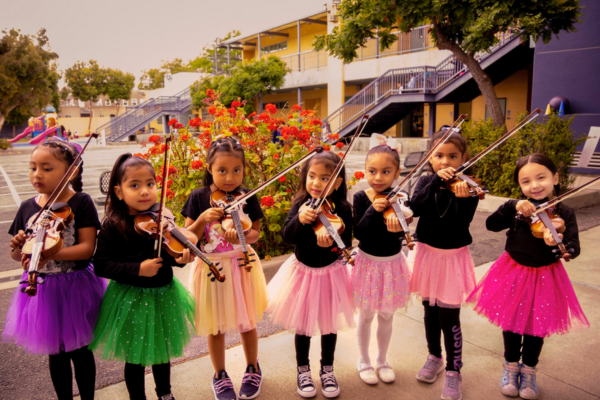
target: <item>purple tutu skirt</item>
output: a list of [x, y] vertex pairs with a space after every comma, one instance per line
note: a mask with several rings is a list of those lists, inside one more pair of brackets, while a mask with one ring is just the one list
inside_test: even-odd
[[[8, 309], [2, 341], [14, 343], [23, 348], [29, 353], [38, 354], [57, 354], [62, 351], [69, 352], [87, 345], [94, 339], [93, 333], [103, 295], [106, 287], [105, 280], [96, 276], [91, 263], [87, 268], [63, 274], [50, 274], [45, 276], [45, 281], [37, 286], [38, 290], [36, 296], [31, 297], [20, 290], [28, 284], [19, 285], [15, 290]], [[28, 279], [26, 270], [23, 274], [23, 280]]]
[[267, 309], [274, 323], [284, 326], [286, 330], [291, 330], [300, 335], [313, 336], [319, 333], [323, 335], [335, 333], [342, 329], [354, 326], [354, 309], [348, 271], [347, 267], [340, 261], [321, 268], [311, 268], [299, 262], [293, 254], [282, 266], [269, 284], [268, 289], [274, 296]]
[[512, 259], [508, 253], [504, 253], [493, 265], [466, 301], [473, 304], [476, 312], [490, 320], [490, 322], [506, 331], [541, 337], [547, 337], [553, 334], [564, 334], [570, 331], [584, 329], [589, 327], [589, 323], [582, 310], [565, 269], [561, 261], [539, 268], [523, 266]]
[[405, 257], [402, 252], [390, 257], [376, 257], [368, 254], [359, 249], [355, 257], [355, 264], [351, 271], [352, 292], [355, 305], [359, 310], [375, 311], [390, 314], [398, 309], [407, 307], [411, 297], [410, 286], [410, 272]]
[[430, 303], [444, 308], [459, 308], [474, 288], [476, 283], [473, 262], [467, 246], [456, 249], [440, 249], [429, 246], [423, 243], [417, 243], [411, 283], [411, 291]]

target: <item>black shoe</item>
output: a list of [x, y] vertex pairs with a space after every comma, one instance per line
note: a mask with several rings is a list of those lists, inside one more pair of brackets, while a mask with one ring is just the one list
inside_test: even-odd
[[259, 365], [257, 360], [258, 371], [257, 372], [252, 364], [248, 365], [245, 373], [243, 377], [241, 388], [239, 394], [239, 399], [255, 399], [260, 393], [262, 382], [262, 372]]
[[340, 393], [340, 389], [336, 380], [333, 370], [333, 366], [323, 366], [320, 371], [320, 376], [322, 384], [322, 394], [327, 398], [333, 398], [337, 397]]
[[227, 375], [226, 371], [223, 370], [218, 373], [216, 379], [213, 375], [212, 388], [213, 392], [216, 400], [237, 400], [237, 396], [234, 389], [233, 384], [231, 380]]
[[313, 382], [311, 374], [310, 367], [307, 365], [298, 367], [297, 387], [297, 391], [300, 396], [304, 398], [310, 398], [316, 396], [316, 388]]

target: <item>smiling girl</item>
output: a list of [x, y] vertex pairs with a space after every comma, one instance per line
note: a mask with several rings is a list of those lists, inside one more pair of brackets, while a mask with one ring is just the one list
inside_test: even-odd
[[[503, 329], [505, 353], [504, 371], [501, 383], [501, 392], [505, 395], [537, 400], [536, 368], [545, 338], [553, 334], [564, 334], [576, 328], [589, 327], [589, 323], [580, 306], [562, 262], [556, 259], [556, 243], [549, 230], [545, 230], [543, 239], [534, 237], [528, 224], [515, 219], [517, 212], [528, 218], [536, 210], [536, 206], [560, 194], [559, 177], [555, 164], [545, 155], [537, 153], [522, 158], [518, 161], [514, 174], [514, 181], [520, 185], [524, 198], [520, 200], [509, 200], [487, 218], [486, 225], [488, 230], [496, 232], [508, 229], [505, 252], [494, 264], [467, 300], [475, 305], [475, 311]], [[573, 259], [580, 254], [577, 221], [572, 207], [559, 203], [558, 214], [564, 221], [565, 231], [559, 236], [567, 248], [571, 249]]]

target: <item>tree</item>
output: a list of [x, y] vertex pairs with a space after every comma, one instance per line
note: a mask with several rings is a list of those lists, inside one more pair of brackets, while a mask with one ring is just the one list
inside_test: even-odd
[[106, 95], [109, 97], [110, 101], [115, 103], [117, 107], [116, 114], [118, 117], [121, 100], [129, 100], [131, 97], [131, 92], [134, 87], [135, 76], [130, 73], [125, 73], [117, 69], [108, 69], [106, 76]]
[[[223, 71], [227, 72], [237, 64], [235, 60], [241, 60], [242, 56], [242, 50], [230, 49], [229, 56], [232, 66], [225, 63], [227, 59], [227, 48], [219, 48], [215, 49], [215, 45], [210, 45], [204, 47], [200, 56], [190, 62], [189, 65], [192, 70], [211, 74], [216, 72]], [[240, 31], [234, 30], [227, 34], [224, 38], [217, 38], [215, 42], [223, 42], [235, 37], [240, 36]], [[214, 71], [215, 51], [217, 57], [218, 71]]]
[[475, 58], [476, 53], [487, 50], [498, 42], [496, 34], [511, 30], [521, 31], [524, 42], [531, 37], [536, 41], [540, 38], [547, 43], [561, 31], [576, 31], [574, 24], [579, 22], [580, 13], [579, 0], [471, 0], [467, 2], [459, 0], [344, 0], [340, 7], [341, 27], [335, 27], [331, 34], [318, 36], [314, 43], [316, 50], [327, 49], [329, 54], [340, 58], [348, 63], [357, 57], [356, 49], [364, 44], [366, 39], [375, 37], [375, 30], [377, 26], [381, 50], [388, 49], [397, 38], [392, 32], [399, 29], [406, 32], [427, 22], [432, 24], [431, 34], [434, 42], [439, 49], [452, 51], [459, 61], [468, 67], [483, 96], [495, 126], [503, 126], [504, 118], [491, 79], [483, 70]]
[[[274, 90], [283, 86], [285, 76], [289, 71], [287, 65], [277, 57], [273, 55], [266, 59], [254, 60], [250, 62], [232, 70], [230, 76], [220, 75], [212, 77], [208, 77], [195, 83], [191, 86], [192, 105], [198, 108], [206, 106], [203, 101], [206, 97], [205, 93], [208, 88], [221, 93], [221, 102], [226, 105], [230, 105], [232, 101], [240, 99], [249, 101], [261, 94], [267, 94]], [[248, 110], [252, 107], [247, 104]]]
[[177, 58], [172, 61], [162, 61], [163, 65], [159, 68], [155, 68], [147, 70], [144, 70], [139, 82], [138, 87], [141, 90], [152, 90], [164, 87], [164, 77], [166, 73], [173, 74], [180, 72], [194, 72], [188, 63], [184, 63], [181, 59]]
[[57, 84], [60, 76], [53, 61], [59, 58], [57, 54], [46, 49], [49, 45], [46, 30], [42, 29], [34, 36], [20, 34], [18, 30], [11, 29], [10, 31], [1, 31], [4, 35], [0, 40], [0, 130], [10, 112], [18, 108], [18, 113], [31, 115], [39, 113], [42, 108], [51, 102], [58, 109], [55, 96], [58, 92]]
[[90, 131], [93, 114], [93, 103], [98, 102], [99, 96], [107, 94], [107, 79], [108, 71], [100, 67], [95, 60], [90, 60], [89, 64], [84, 62], [78, 61], [71, 67], [65, 71], [65, 79], [73, 96], [74, 97], [84, 102], [89, 101], [90, 118], [88, 128]]

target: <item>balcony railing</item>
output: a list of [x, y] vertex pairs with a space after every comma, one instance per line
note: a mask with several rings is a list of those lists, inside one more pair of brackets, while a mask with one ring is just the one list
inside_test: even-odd
[[321, 51], [313, 51], [315, 50], [281, 57], [279, 58], [293, 71], [301, 71], [311, 69], [317, 69], [322, 68], [327, 66], [327, 52], [323, 50]]
[[365, 47], [360, 47], [357, 51], [358, 56], [355, 61], [398, 55], [407, 54], [424, 51], [435, 48], [432, 38], [428, 31], [432, 27], [429, 25], [415, 28], [408, 32], [392, 32], [398, 39], [389, 48], [383, 51], [379, 51], [379, 38], [369, 39], [365, 42]]

